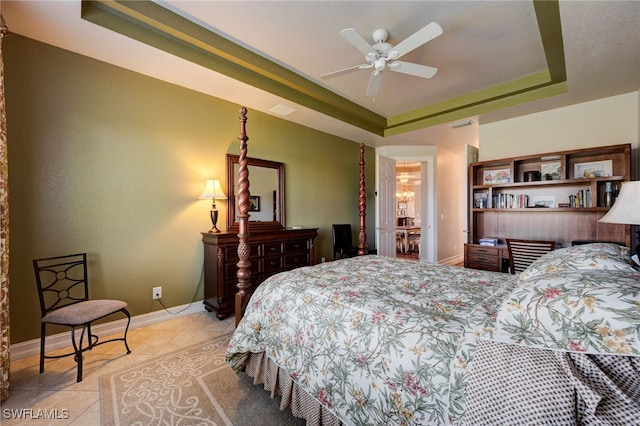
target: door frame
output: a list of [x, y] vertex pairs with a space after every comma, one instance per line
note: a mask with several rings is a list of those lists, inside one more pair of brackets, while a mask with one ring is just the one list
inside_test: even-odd
[[[396, 161], [417, 162], [421, 162], [421, 177], [422, 181], [420, 186], [421, 202], [420, 210], [423, 217], [421, 226], [423, 230], [421, 234], [421, 261], [436, 263], [437, 259], [437, 233], [436, 214], [437, 210], [436, 183], [436, 169], [437, 147], [433, 146], [387, 146], [376, 148], [376, 155], [387, 157]], [[376, 244], [378, 243], [379, 237], [377, 229], [379, 225], [378, 215], [376, 211]], [[376, 189], [378, 186], [379, 175], [376, 169]]]

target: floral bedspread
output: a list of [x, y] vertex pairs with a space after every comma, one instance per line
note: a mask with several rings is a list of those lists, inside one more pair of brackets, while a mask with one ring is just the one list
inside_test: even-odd
[[259, 286], [229, 344], [226, 361], [238, 372], [243, 369], [248, 353], [265, 352], [280, 367], [285, 369], [300, 386], [322, 403], [347, 425], [392, 424], [414, 425], [455, 423], [464, 411], [468, 370], [482, 326], [490, 323], [496, 309], [516, 284], [517, 276], [376, 256], [362, 256], [298, 269], [271, 277]]

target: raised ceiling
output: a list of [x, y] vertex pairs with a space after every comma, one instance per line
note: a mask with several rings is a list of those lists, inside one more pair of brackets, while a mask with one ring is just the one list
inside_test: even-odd
[[[373, 146], [426, 144], [439, 145], [477, 138], [477, 124], [638, 90], [640, 86], [640, 2], [420, 1], [257, 1], [83, 2], [76, 1], [58, 2], [5, 2], [1, 3], [9, 30], [35, 39], [278, 116], [271, 109], [279, 104], [295, 109], [286, 119]], [[438, 72], [431, 80], [385, 71], [378, 96], [365, 97], [370, 70], [364, 70], [327, 80], [320, 80], [320, 74], [362, 63], [364, 56], [338, 34], [342, 29], [352, 27], [371, 42], [371, 32], [379, 27], [390, 31], [389, 43], [398, 43], [433, 20], [443, 28], [443, 34], [404, 56], [403, 60], [438, 67]], [[474, 125], [455, 131], [445, 124], [471, 117]]]

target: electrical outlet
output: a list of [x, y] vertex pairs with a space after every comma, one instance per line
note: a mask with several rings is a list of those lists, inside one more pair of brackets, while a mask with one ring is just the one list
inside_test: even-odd
[[154, 300], [163, 298], [162, 297], [162, 287], [160, 286], [156, 287], [154, 287], [152, 291], [152, 299]]

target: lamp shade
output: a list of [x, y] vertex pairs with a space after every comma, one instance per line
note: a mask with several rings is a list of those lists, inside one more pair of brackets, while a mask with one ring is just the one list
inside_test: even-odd
[[206, 181], [206, 185], [204, 190], [198, 199], [226, 199], [226, 196], [223, 191], [220, 184], [219, 180], [215, 180], [211, 179]]
[[604, 215], [598, 222], [608, 223], [623, 224], [640, 225], [640, 181], [628, 181], [622, 183], [619, 195], [610, 209], [605, 216]]

